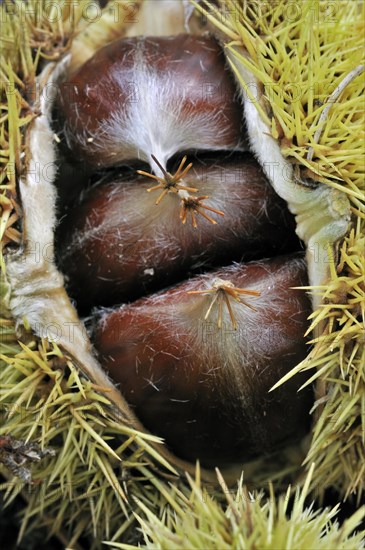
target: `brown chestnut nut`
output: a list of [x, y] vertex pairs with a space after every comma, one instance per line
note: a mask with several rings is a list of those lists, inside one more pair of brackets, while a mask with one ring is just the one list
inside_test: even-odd
[[291, 288], [307, 283], [305, 262], [299, 254], [240, 265], [236, 265], [196, 278], [169, 290], [116, 309], [103, 312], [94, 333], [94, 341], [102, 365], [119, 386], [122, 393], [146, 428], [165, 439], [168, 445], [178, 457], [193, 461], [199, 458], [204, 467], [223, 466], [244, 461], [277, 450], [300, 439], [309, 429], [309, 413], [313, 398], [311, 388], [296, 392], [306, 378], [303, 373], [273, 392], [268, 391], [280, 378], [306, 356], [307, 350], [303, 336], [308, 326], [307, 319], [312, 310], [305, 292]]
[[72, 154], [96, 167], [102, 167], [121, 164], [138, 159], [150, 163], [155, 173], [161, 175], [158, 166], [151, 161], [151, 154], [157, 157], [162, 166], [166, 169], [168, 159], [180, 151], [199, 150], [233, 150], [242, 147], [242, 132], [243, 117], [242, 108], [236, 93], [234, 79], [225, 66], [225, 59], [220, 46], [214, 38], [183, 34], [170, 37], [135, 37], [116, 41], [101, 49], [61, 86], [58, 117], [63, 125], [67, 142]]
[[67, 276], [69, 291], [83, 313], [95, 305], [112, 305], [140, 297], [145, 292], [158, 290], [184, 278], [190, 271], [201, 270], [202, 265], [215, 266], [245, 259], [251, 259], [293, 250], [299, 244], [294, 234], [294, 221], [285, 204], [275, 193], [252, 156], [245, 154], [223, 159], [218, 162], [195, 160], [192, 166], [182, 162], [174, 174], [166, 174], [167, 180], [139, 177], [126, 181], [114, 181], [97, 185], [84, 194], [82, 202], [65, 216], [59, 230], [59, 266]]

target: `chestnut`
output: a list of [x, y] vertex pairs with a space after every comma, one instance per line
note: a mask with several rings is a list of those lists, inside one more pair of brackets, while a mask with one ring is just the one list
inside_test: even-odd
[[64, 218], [58, 230], [58, 265], [67, 277], [69, 293], [76, 301], [80, 312], [87, 313], [91, 306], [100, 305], [108, 306], [140, 297], [144, 293], [158, 290], [181, 279], [190, 273], [200, 271], [202, 266], [211, 267], [245, 259], [251, 259], [293, 250], [298, 244], [294, 231], [294, 221], [285, 204], [272, 189], [256, 161], [249, 154], [238, 154], [217, 161], [197, 159], [189, 164], [181, 162], [174, 174], [166, 174], [167, 181], [160, 183], [145, 176], [135, 176], [126, 180], [120, 179], [102, 182], [84, 193], [81, 201]]
[[268, 391], [280, 378], [305, 357], [308, 350], [303, 336], [308, 328], [307, 319], [311, 312], [310, 300], [303, 291], [292, 288], [307, 283], [305, 260], [299, 255], [289, 255], [261, 261], [234, 265], [203, 276], [199, 276], [166, 291], [114, 309], [103, 311], [96, 323], [93, 339], [102, 366], [119, 386], [122, 393], [146, 428], [153, 433], [163, 437], [175, 455], [189, 461], [200, 460], [204, 467], [229, 466], [275, 451], [300, 439], [308, 430], [313, 397], [311, 388], [296, 392], [307, 378], [303, 373], [273, 392]]
[[165, 169], [169, 158], [180, 151], [201, 150], [234, 150], [243, 148], [243, 115], [241, 103], [236, 95], [234, 79], [226, 67], [223, 52], [217, 41], [211, 37], [182, 34], [171, 37], [148, 37], [142, 36], [117, 40], [101, 49], [61, 86], [58, 107], [58, 117], [72, 155], [77, 157], [95, 167], [102, 167], [124, 164], [138, 159], [151, 164], [151, 168], [161, 175], [157, 166], [151, 160], [152, 153]]

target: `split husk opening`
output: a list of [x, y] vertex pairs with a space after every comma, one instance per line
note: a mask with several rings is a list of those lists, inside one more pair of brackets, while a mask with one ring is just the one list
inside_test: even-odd
[[[94, 359], [86, 333], [70, 303], [53, 261], [55, 147], [48, 112], [52, 105], [52, 86], [67, 63], [80, 64], [100, 45], [124, 34], [144, 32], [150, 8], [147, 1], [135, 22], [131, 22], [130, 2], [113, 2], [103, 10], [92, 12], [88, 1], [70, 3], [60, 1], [51, 14], [48, 2], [4, 2], [1, 7], [5, 31], [2, 63], [1, 194], [1, 392], [3, 422], [0, 437], [8, 437], [12, 457], [19, 462], [15, 442], [24, 442], [21, 467], [4, 466], [4, 491], [9, 502], [23, 493], [26, 503], [20, 534], [42, 522], [71, 548], [82, 535], [89, 534], [96, 548], [102, 539], [135, 545], [141, 535], [135, 530], [137, 518], [147, 547], [185, 546], [258, 547], [327, 547], [335, 541], [344, 548], [360, 547], [363, 534], [350, 539], [365, 511], [356, 512], [341, 529], [331, 520], [336, 510], [308, 512], [309, 501], [325, 499], [327, 489], [335, 489], [339, 498], [363, 502], [365, 451], [365, 299], [363, 139], [364, 116], [363, 103], [362, 3], [346, 2], [335, 4], [335, 15], [319, 2], [299, 2], [300, 11], [290, 14], [285, 2], [231, 2], [201, 3], [189, 24], [215, 32], [224, 43], [227, 55], [241, 88], [252, 149], [278, 192], [297, 216], [298, 234], [305, 241], [314, 310], [310, 320], [314, 346], [308, 357], [287, 376], [309, 369], [318, 388], [312, 435], [302, 448], [290, 449], [271, 460], [263, 459], [245, 466], [236, 501], [219, 476], [220, 487], [218, 491], [215, 472], [194, 472], [195, 466], [181, 463], [167, 453], [156, 437], [146, 434]], [[166, 35], [179, 24], [184, 29], [186, 15], [180, 2], [167, 2], [180, 16], [165, 24]], [[260, 492], [270, 480], [276, 489], [259, 498], [250, 496], [243, 484]], [[308, 539], [294, 539], [297, 524], [304, 523]], [[287, 510], [288, 494], [296, 494], [297, 507]], [[225, 472], [226, 479], [240, 479], [240, 472]], [[188, 468], [194, 480], [186, 483], [183, 472]], [[123, 15], [115, 25], [115, 13]]]

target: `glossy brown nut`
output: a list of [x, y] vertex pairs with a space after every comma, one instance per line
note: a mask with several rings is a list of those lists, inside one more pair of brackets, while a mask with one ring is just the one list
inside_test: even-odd
[[[216, 266], [246, 259], [259, 258], [293, 250], [299, 244], [294, 233], [294, 221], [285, 204], [275, 193], [252, 156], [245, 154], [222, 160], [213, 164], [196, 161], [184, 179], [183, 184], [199, 190], [190, 196], [209, 196], [201, 202], [203, 208], [195, 214], [196, 228], [188, 211], [185, 225], [180, 219], [182, 202], [177, 193], [171, 192], [164, 196], [159, 204], [154, 204], [160, 197], [161, 189], [146, 193], [156, 182], [145, 177], [128, 181], [116, 181], [91, 188], [79, 205], [64, 218], [59, 230], [59, 265], [67, 277], [70, 294], [76, 299], [80, 311], [84, 312], [93, 305], [112, 305], [140, 297], [144, 293], [158, 290], [186, 277], [189, 272], [201, 271], [202, 266]], [[204, 205], [224, 213], [223, 215], [204, 209]], [[204, 218], [204, 214], [209, 216], [216, 224]]]
[[220, 46], [213, 38], [183, 34], [171, 37], [135, 37], [116, 41], [101, 49], [60, 87], [59, 116], [72, 155], [80, 158], [97, 167], [115, 165], [138, 159], [151, 163], [151, 154], [155, 155], [165, 168], [169, 158], [179, 151], [196, 150], [232, 150], [241, 147], [243, 118], [242, 107], [237, 97], [234, 80], [225, 63], [225, 59]]
[[[152, 432], [165, 438], [168, 445], [177, 456], [194, 462], [198, 457], [205, 467], [239, 464], [246, 460], [272, 452], [301, 438], [309, 428], [309, 413], [313, 398], [311, 389], [297, 391], [306, 378], [303, 373], [269, 394], [270, 388], [286, 373], [306, 356], [308, 350], [303, 337], [308, 325], [307, 318], [311, 312], [309, 300], [304, 292], [290, 287], [307, 284], [305, 260], [298, 256], [285, 256], [274, 259], [229, 267], [208, 275], [197, 277], [170, 290], [103, 313], [94, 332], [94, 341], [102, 365], [114, 380], [144, 426]], [[230, 312], [224, 301], [221, 312], [221, 328], [218, 327], [220, 300], [216, 300], [207, 315], [215, 294], [188, 294], [188, 292], [212, 288], [217, 278], [228, 280], [236, 287], [262, 292], [260, 296], [243, 296], [247, 306], [231, 298], [230, 305], [236, 324], [234, 329]]]

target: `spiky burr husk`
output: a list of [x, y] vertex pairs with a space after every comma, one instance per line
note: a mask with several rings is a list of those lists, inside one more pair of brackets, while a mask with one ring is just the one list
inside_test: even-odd
[[[25, 503], [21, 533], [42, 523], [67, 546], [76, 548], [81, 534], [89, 537], [89, 546], [99, 547], [101, 540], [133, 545], [144, 536], [145, 547], [189, 546], [245, 547], [327, 547], [360, 548], [364, 531], [352, 538], [364, 514], [363, 508], [349, 518], [340, 529], [332, 520], [337, 509], [309, 512], [304, 498], [323, 497], [328, 488], [337, 488], [340, 499], [352, 495], [361, 502], [363, 487], [365, 400], [364, 385], [364, 214], [360, 132], [363, 122], [361, 75], [356, 73], [361, 64], [362, 2], [327, 3], [337, 12], [320, 11], [319, 2], [299, 2], [300, 17], [287, 19], [285, 2], [224, 2], [219, 18], [210, 4], [205, 3], [203, 15], [228, 37], [227, 51], [235, 68], [249, 69], [261, 83], [270, 83], [257, 112], [280, 147], [280, 154], [297, 168], [297, 178], [323, 182], [335, 194], [314, 193], [310, 209], [298, 213], [304, 237], [316, 223], [321, 230], [320, 206], [329, 195], [340, 230], [327, 248], [328, 236], [320, 232], [311, 254], [323, 263], [328, 277], [310, 288], [316, 295], [313, 328], [317, 327], [313, 350], [305, 361], [294, 370], [312, 369], [319, 389], [315, 423], [310, 445], [288, 450], [273, 461], [262, 461], [245, 466], [243, 482], [265, 490], [270, 479], [276, 489], [267, 500], [249, 497], [242, 483], [234, 500], [218, 475], [223, 491], [200, 480], [198, 469], [194, 483], [174, 477], [175, 469], [158, 450], [156, 438], [141, 433], [123, 419], [119, 422], [112, 405], [111, 391], [97, 385], [57, 343], [54, 331], [36, 337], [24, 317], [22, 327], [15, 328], [15, 319], [8, 307], [11, 294], [3, 253], [22, 244], [21, 209], [17, 192], [18, 177], [28, 168], [28, 130], [38, 114], [34, 106], [37, 93], [36, 75], [41, 67], [58, 60], [73, 48], [73, 64], [78, 65], [106, 40], [131, 32], [127, 24], [115, 28], [115, 10], [125, 18], [127, 2], [117, 1], [95, 16], [85, 10], [90, 2], [59, 2], [60, 9], [53, 3], [31, 0], [25, 4], [17, 0], [1, 2], [1, 15], [4, 26], [2, 76], [0, 219], [1, 255], [1, 374], [1, 456], [6, 465], [1, 470], [6, 480], [2, 486], [8, 500], [23, 497]], [[293, 512], [287, 510], [290, 479], [298, 486]], [[347, 77], [348, 81], [334, 107], [321, 117], [328, 103]], [[290, 83], [296, 82], [305, 93], [299, 102], [294, 102]], [[311, 114], [303, 114], [303, 97], [311, 106]], [[237, 54], [237, 45], [246, 47], [248, 57]], [[309, 39], [313, 44], [311, 60], [306, 53]], [[318, 83], [319, 102], [310, 94]], [[305, 458], [309, 474], [298, 465]], [[298, 524], [306, 537], [296, 538]], [[293, 51], [299, 52], [296, 64], [291, 63]], [[170, 475], [177, 489], [168, 484]], [[136, 531], [136, 517], [142, 531]], [[141, 16], [136, 26], [147, 19]]]
[[[246, 112], [255, 108], [262, 123], [267, 126], [269, 140], [275, 139], [283, 159], [282, 168], [291, 163], [284, 183], [275, 173], [275, 167], [268, 165], [267, 169], [277, 190], [288, 202], [297, 219], [297, 233], [305, 240], [314, 309], [309, 333], [314, 334], [312, 352], [284, 380], [303, 370], [314, 370], [310, 382], [317, 381], [318, 396], [313, 437], [305, 462], [308, 468], [313, 461], [317, 464], [315, 483], [323, 494], [329, 486], [335, 486], [344, 498], [354, 494], [359, 502], [364, 492], [365, 428], [365, 377], [364, 362], [365, 292], [364, 231], [365, 212], [363, 159], [364, 155], [363, 133], [365, 114], [360, 98], [364, 93], [364, 52], [360, 44], [363, 33], [363, 3], [344, 2], [335, 5], [335, 11], [330, 14], [325, 3], [305, 2], [297, 4], [288, 25], [288, 7], [283, 1], [268, 4], [257, 2], [242, 3], [232, 0], [213, 7], [207, 2], [202, 2], [200, 9], [224, 35], [229, 58], [246, 98]], [[320, 203], [319, 193], [329, 193], [330, 200], [318, 220], [314, 212]], [[262, 158], [263, 148], [256, 144], [256, 154]], [[220, 15], [224, 12], [226, 16], [223, 25]], [[256, 138], [253, 129], [251, 139]]]

